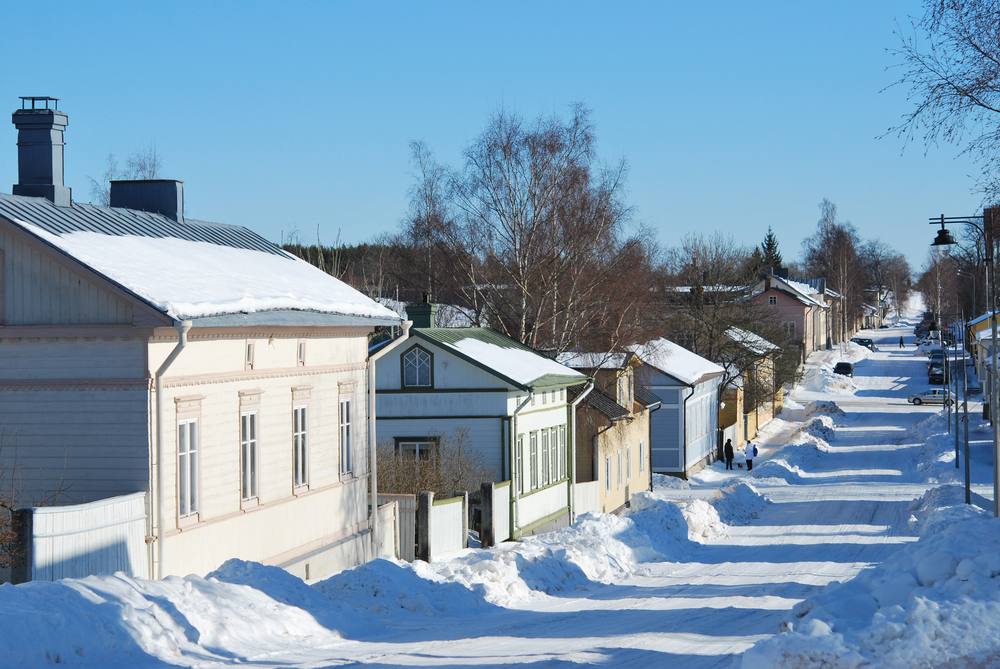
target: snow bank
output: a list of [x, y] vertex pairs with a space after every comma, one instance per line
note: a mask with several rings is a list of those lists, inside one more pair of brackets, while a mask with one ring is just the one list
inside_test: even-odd
[[[910, 667], [986, 667], [1000, 664], [1000, 537], [1000, 521], [973, 507], [959, 513], [953, 512], [956, 492], [953, 486], [929, 492], [917, 505], [917, 511], [928, 511], [921, 539], [901, 549], [881, 565], [866, 570], [847, 583], [831, 585], [820, 594], [801, 602], [782, 626], [783, 633], [760, 642], [742, 656], [742, 669], [751, 669], [780, 666], [801, 668]], [[940, 511], [953, 514], [949, 522], [928, 522]], [[954, 522], [962, 514], [966, 519]]]
[[678, 477], [654, 473], [652, 475], [652, 482], [654, 490], [659, 489], [690, 490], [691, 488], [689, 482]]
[[[0, 589], [0, 654], [6, 666], [36, 666], [41, 665], [159, 667], [166, 663], [173, 664], [185, 657], [205, 662], [235, 663], [251, 661], [277, 653], [293, 654], [306, 643], [312, 647], [342, 643], [339, 631], [325, 627], [312, 613], [277, 600], [262, 591], [247, 586], [194, 576], [167, 578], [161, 581], [134, 580], [121, 573], [53, 582], [36, 582], [15, 586], [4, 584]], [[289, 586], [268, 575], [268, 587], [275, 594], [283, 590], [285, 599], [308, 599], [299, 586]]]
[[722, 489], [710, 501], [722, 521], [728, 525], [748, 525], [773, 503], [759, 492], [749, 481], [740, 480]]

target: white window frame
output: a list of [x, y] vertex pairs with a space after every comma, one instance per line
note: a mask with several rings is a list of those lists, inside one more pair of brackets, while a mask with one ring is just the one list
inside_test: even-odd
[[566, 444], [566, 426], [564, 424], [558, 428], [559, 438], [559, 468], [560, 478], [564, 479], [568, 477]]
[[257, 410], [242, 411], [240, 415], [240, 433], [241, 457], [240, 461], [241, 481], [240, 493], [242, 502], [251, 502], [259, 499], [259, 423]]
[[644, 447], [644, 441], [640, 440], [638, 449], [639, 465], [639, 473], [643, 474], [645, 470], [644, 467], [644, 459], [643, 455]]
[[777, 297], [773, 295], [772, 295], [768, 298], [769, 302], [769, 306], [776, 306], [777, 304]]
[[517, 480], [514, 482], [516, 486], [520, 486], [521, 493], [526, 492], [524, 485], [528, 478], [524, 476], [523, 467], [523, 463], [524, 435], [522, 434], [517, 436], [516, 461], [516, 472]]
[[178, 420], [177, 459], [178, 485], [177, 502], [178, 518], [184, 518], [197, 517], [200, 511], [200, 446], [199, 417]]
[[352, 440], [351, 428], [352, 412], [352, 399], [346, 398], [339, 401], [340, 471], [341, 475], [349, 474], [353, 473]]
[[541, 480], [542, 486], [549, 485], [552, 481], [552, 473], [550, 464], [551, 460], [550, 453], [550, 436], [548, 430], [543, 429], [540, 434], [541, 448], [540, 456], [541, 460]]
[[538, 449], [538, 432], [531, 432], [529, 436], [529, 453], [530, 469], [530, 482], [531, 490], [539, 488]]
[[298, 405], [293, 407], [293, 446], [294, 452], [293, 465], [294, 469], [293, 478], [293, 488], [300, 488], [309, 486], [309, 465], [308, 436], [309, 414], [308, 405]]
[[622, 468], [622, 453], [621, 449], [617, 449], [617, 485], [618, 489], [621, 489], [623, 485]]
[[297, 366], [305, 366], [306, 356], [306, 341], [301, 339], [297, 343]]
[[245, 368], [246, 370], [250, 370], [254, 369], [254, 342], [249, 339], [246, 343], [245, 353], [246, 351]]
[[[433, 388], [433, 358], [431, 353], [416, 345], [404, 353], [402, 357], [402, 376], [401, 383], [404, 388]], [[412, 370], [414, 376], [413, 383], [408, 382], [408, 370]], [[426, 377], [422, 379], [422, 373], [426, 373]]]
[[605, 472], [606, 488], [606, 493], [611, 493], [611, 485], [612, 462], [610, 453], [606, 457], [606, 468]]
[[[396, 450], [398, 457], [402, 460], [416, 462], [431, 461], [438, 446], [437, 440], [433, 438], [425, 438], [423, 439], [401, 439], [397, 441]], [[420, 457], [425, 454], [427, 457]]]
[[626, 482], [629, 483], [631, 482], [631, 445], [627, 444], [625, 451], [626, 477]]

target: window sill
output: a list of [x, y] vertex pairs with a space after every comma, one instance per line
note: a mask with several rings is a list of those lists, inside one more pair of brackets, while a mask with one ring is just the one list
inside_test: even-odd
[[258, 497], [247, 500], [241, 500], [241, 511], [246, 512], [251, 512], [263, 508], [264, 505], [260, 503], [259, 497]]
[[294, 497], [302, 497], [310, 494], [313, 492], [310, 488], [309, 484], [305, 484], [293, 488], [292, 493]]
[[201, 524], [200, 513], [195, 513], [178, 519], [177, 524], [178, 530], [183, 531], [193, 528]]

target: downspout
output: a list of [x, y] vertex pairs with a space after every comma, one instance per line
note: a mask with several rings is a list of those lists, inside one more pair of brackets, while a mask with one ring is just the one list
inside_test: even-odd
[[658, 402], [655, 404], [648, 408], [647, 435], [647, 452], [649, 455], [649, 466], [647, 467], [647, 471], [649, 483], [647, 490], [652, 490], [653, 486], [652, 457], [651, 459], [652, 445], [652, 413], [662, 408], [662, 402]]
[[576, 520], [574, 503], [575, 499], [576, 471], [576, 414], [577, 408], [580, 402], [587, 397], [594, 387], [594, 380], [589, 377], [587, 387], [572, 403], [570, 409], [571, 437], [568, 441], [567, 446], [570, 450], [571, 458], [569, 496], [570, 524], [574, 524]]
[[515, 409], [512, 415], [511, 426], [511, 464], [512, 474], [513, 502], [513, 514], [511, 532], [511, 536], [513, 537], [515, 530], [519, 529], [520, 525], [519, 518], [519, 504], [520, 490], [523, 484], [523, 474], [517, 466], [518, 460], [515, 450], [517, 447], [517, 415], [533, 398], [533, 390], [528, 389], [528, 395], [524, 401]]
[[683, 427], [683, 434], [682, 443], [680, 444], [683, 456], [682, 461], [682, 478], [685, 477], [687, 469], [687, 429], [688, 425], [686, 420], [687, 416], [686, 407], [687, 401], [695, 394], [695, 390], [694, 386], [689, 386], [691, 392], [683, 399], [682, 406], [681, 424]]
[[156, 471], [157, 505], [157, 579], [162, 579], [165, 574], [164, 566], [165, 552], [165, 516], [164, 503], [163, 449], [164, 431], [162, 416], [162, 383], [163, 375], [179, 355], [187, 343], [187, 334], [193, 325], [191, 320], [175, 321], [174, 326], [178, 333], [179, 339], [178, 343], [157, 370], [155, 375], [156, 391], [156, 451], [157, 467]]
[[[368, 356], [368, 424], [369, 458], [370, 500], [369, 521], [372, 558], [379, 557], [381, 545], [377, 538], [377, 501], [378, 491], [377, 482], [376, 401], [376, 391], [375, 362], [395, 346], [387, 345], [380, 350]], [[400, 340], [408, 339], [412, 321], [404, 321], [402, 325], [402, 334]]]

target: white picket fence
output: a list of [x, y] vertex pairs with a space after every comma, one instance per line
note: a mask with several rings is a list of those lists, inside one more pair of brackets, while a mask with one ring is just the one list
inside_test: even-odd
[[146, 516], [145, 493], [141, 492], [79, 505], [31, 508], [20, 510], [20, 524], [25, 552], [19, 564], [12, 569], [13, 582], [48, 581], [121, 571], [132, 577], [149, 578], [146, 542]]
[[499, 543], [511, 539], [510, 522], [510, 509], [511, 481], [505, 481], [495, 485], [493, 495], [493, 522], [494, 542]]
[[447, 499], [434, 500], [430, 511], [431, 515], [429, 536], [431, 549], [429, 561], [433, 560], [433, 556], [468, 548], [467, 519], [467, 496], [460, 496]]
[[411, 494], [383, 494], [379, 493], [378, 500], [380, 506], [390, 502], [397, 502], [396, 523], [398, 530], [398, 539], [396, 545], [396, 558], [411, 562], [415, 559], [415, 547], [416, 539], [415, 534], [416, 496]]

